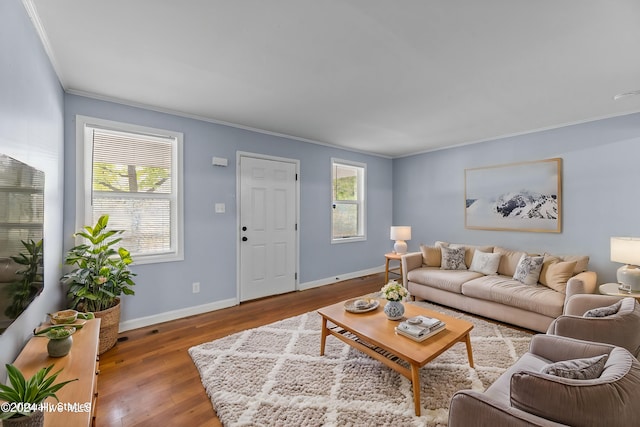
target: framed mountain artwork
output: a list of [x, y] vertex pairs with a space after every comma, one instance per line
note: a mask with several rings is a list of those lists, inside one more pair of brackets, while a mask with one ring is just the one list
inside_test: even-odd
[[559, 233], [561, 229], [561, 157], [543, 160], [477, 168], [465, 169], [465, 227], [469, 229], [500, 230]]

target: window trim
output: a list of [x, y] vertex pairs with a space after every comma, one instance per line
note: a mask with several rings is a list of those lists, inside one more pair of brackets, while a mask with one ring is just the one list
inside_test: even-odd
[[[332, 157], [331, 162], [330, 182], [331, 184], [330, 199], [331, 197], [330, 224], [331, 232], [330, 236], [331, 244], [338, 244], [365, 241], [367, 240], [367, 218], [366, 209], [367, 167], [366, 163], [358, 162]], [[358, 201], [352, 203], [355, 204], [359, 204], [360, 208], [359, 213], [359, 222], [361, 225], [361, 234], [353, 237], [339, 238], [334, 238], [333, 227], [333, 213], [332, 211], [335, 200], [333, 200], [333, 178], [334, 168], [336, 164], [341, 165], [361, 168], [362, 177], [357, 177], [362, 180], [362, 185], [358, 189]]]
[[184, 260], [184, 234], [183, 169], [183, 133], [173, 131], [142, 126], [80, 115], [76, 115], [76, 201], [75, 230], [81, 230], [86, 224], [86, 220], [91, 217], [91, 210], [88, 201], [91, 200], [92, 186], [90, 179], [92, 172], [92, 148], [86, 144], [85, 133], [88, 126], [102, 128], [121, 132], [141, 134], [156, 137], [175, 138], [176, 142], [173, 151], [175, 170], [175, 176], [173, 180], [173, 189], [176, 193], [175, 198], [175, 220], [172, 224], [172, 234], [176, 236], [175, 250], [167, 253], [148, 255], [138, 255], [134, 257], [136, 265], [155, 263], [179, 261]]

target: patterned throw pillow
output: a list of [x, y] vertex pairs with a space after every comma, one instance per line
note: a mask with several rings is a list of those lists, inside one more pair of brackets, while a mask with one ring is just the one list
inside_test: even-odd
[[489, 253], [481, 251], [476, 249], [474, 253], [472, 261], [469, 270], [481, 273], [487, 275], [496, 275], [500, 261], [501, 255], [500, 253]]
[[617, 302], [609, 306], [596, 308], [587, 311], [582, 317], [605, 317], [617, 314], [622, 304], [622, 299]]
[[589, 358], [575, 359], [557, 362], [545, 365], [542, 369], [540, 373], [548, 374], [565, 378], [583, 380], [595, 379], [599, 377], [604, 369], [605, 364], [608, 357], [607, 353], [602, 355]]
[[544, 257], [542, 256], [530, 256], [523, 254], [520, 259], [516, 268], [513, 278], [518, 281], [527, 285], [533, 286], [537, 284], [542, 268]]
[[442, 256], [441, 265], [441, 269], [446, 270], [466, 270], [465, 259], [465, 247], [455, 248], [441, 247]]

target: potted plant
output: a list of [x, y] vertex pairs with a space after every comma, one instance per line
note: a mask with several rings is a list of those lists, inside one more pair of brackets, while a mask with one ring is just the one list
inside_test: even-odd
[[73, 341], [72, 335], [76, 330], [76, 328], [71, 326], [62, 325], [62, 327], [52, 328], [45, 334], [48, 339], [47, 350], [50, 357], [62, 357], [67, 355], [72, 347]]
[[9, 385], [0, 384], [0, 398], [8, 403], [2, 405], [2, 411], [0, 417], [3, 426], [42, 426], [44, 422], [44, 413], [41, 409], [41, 405], [49, 396], [58, 399], [55, 393], [67, 384], [78, 379], [55, 383], [61, 370], [49, 375], [53, 365], [41, 369], [33, 375], [30, 379], [26, 380], [20, 370], [10, 363], [6, 367]]
[[41, 239], [36, 242], [35, 240], [21, 241], [27, 253], [22, 252], [15, 256], [9, 256], [14, 262], [25, 267], [15, 272], [21, 276], [20, 280], [12, 283], [9, 287], [8, 293], [11, 299], [11, 304], [5, 309], [5, 314], [8, 318], [13, 319], [17, 318], [26, 308], [29, 304], [43, 290], [43, 240]]
[[120, 235], [125, 231], [108, 229], [108, 215], [102, 215], [94, 227], [86, 226], [73, 236], [82, 237], [86, 241], [68, 250], [64, 264], [76, 266], [74, 270], [64, 275], [62, 279], [69, 286], [68, 295], [71, 301], [71, 308], [83, 312], [93, 312], [97, 318], [101, 318], [99, 354], [101, 354], [113, 347], [117, 340], [118, 328], [120, 320], [120, 295], [134, 295], [132, 288], [135, 284], [132, 278], [136, 274], [130, 271], [129, 266], [133, 261], [129, 251], [121, 247], [116, 248], [121, 239]]

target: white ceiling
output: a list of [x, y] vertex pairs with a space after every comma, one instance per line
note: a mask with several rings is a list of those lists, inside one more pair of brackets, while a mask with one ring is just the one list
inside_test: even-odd
[[252, 0], [23, 0], [34, 20], [66, 92], [82, 94], [341, 147], [393, 157], [640, 111], [640, 95], [613, 100], [615, 94], [640, 89], [640, 1], [632, 0]]

